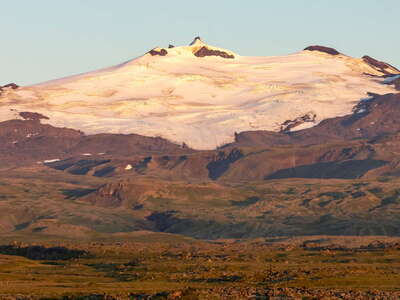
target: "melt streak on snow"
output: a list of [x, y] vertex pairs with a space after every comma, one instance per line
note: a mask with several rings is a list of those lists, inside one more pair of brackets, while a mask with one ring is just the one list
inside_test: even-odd
[[[286, 56], [268, 57], [243, 57], [226, 50], [206, 45], [200, 39], [191, 45], [166, 49], [169, 53], [165, 56], [147, 54], [114, 67], [4, 92], [0, 98], [0, 121], [15, 118], [16, 111], [38, 112], [51, 119], [42, 121], [56, 126], [79, 129], [87, 134], [104, 133], [134, 133], [149, 136], [160, 136], [177, 143], [184, 143], [196, 149], [211, 149], [234, 140], [234, 132], [253, 130], [279, 130], [282, 123], [287, 120], [292, 120], [311, 112], [316, 113], [316, 121], [298, 126], [295, 130], [313, 126], [324, 119], [351, 113], [353, 107], [370, 92], [382, 94], [395, 91], [393, 87], [382, 84], [384, 79], [363, 74], [383, 75], [361, 60], [343, 55], [334, 56], [316, 51], [303, 51]], [[224, 51], [235, 56], [232, 60], [216, 56], [196, 57], [193, 53], [202, 47]]]

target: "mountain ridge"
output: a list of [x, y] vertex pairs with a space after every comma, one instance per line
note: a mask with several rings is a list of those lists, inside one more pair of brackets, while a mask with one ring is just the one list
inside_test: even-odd
[[285, 56], [269, 57], [244, 57], [225, 49], [208, 45], [198, 38], [189, 46], [178, 46], [153, 49], [143, 56], [113, 67], [31, 86], [4, 89], [0, 96], [0, 122], [18, 117], [18, 113], [26, 111], [38, 113], [49, 117], [44, 122], [57, 127], [69, 127], [89, 134], [112, 133], [128, 134], [133, 133], [149, 136], [159, 136], [177, 144], [185, 144], [192, 148], [200, 150], [210, 150], [234, 141], [234, 133], [251, 130], [296, 131], [317, 125], [324, 119], [349, 114], [358, 102], [368, 97], [368, 93], [385, 94], [395, 91], [395, 85], [385, 84], [387, 79], [399, 75], [398, 70], [388, 64], [365, 58], [356, 59], [342, 54], [332, 55], [322, 51], [312, 51], [306, 50]]

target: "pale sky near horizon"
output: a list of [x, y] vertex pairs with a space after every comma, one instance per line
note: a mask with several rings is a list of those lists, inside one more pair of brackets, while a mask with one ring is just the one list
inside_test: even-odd
[[400, 27], [400, 0], [257, 0], [248, 1], [238, 0], [211, 0], [193, 1], [175, 0], [163, 1], [159, 0], [147, 1], [121, 0], [71, 0], [65, 1], [43, 0], [0, 0], [1, 51], [0, 60], [0, 85], [12, 82], [22, 85], [32, 84], [114, 65], [141, 55], [156, 46], [165, 47], [170, 43], [176, 45], [188, 45], [198, 34], [207, 43], [231, 50], [241, 55], [256, 56], [282, 55], [299, 51], [308, 45], [317, 44], [333, 47], [345, 54], [358, 57], [366, 54], [400, 68], [400, 39], [397, 34]]

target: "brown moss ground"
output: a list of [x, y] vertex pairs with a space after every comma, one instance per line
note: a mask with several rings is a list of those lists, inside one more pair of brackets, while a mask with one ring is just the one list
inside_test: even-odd
[[69, 248], [85, 250], [90, 254], [68, 260], [34, 260], [19, 256], [0, 255], [0, 297], [20, 295], [36, 298], [47, 297], [79, 296], [93, 294], [105, 294], [127, 300], [135, 294], [153, 295], [162, 292], [169, 298], [174, 293], [187, 293], [198, 299], [218, 294], [227, 296], [231, 294], [233, 299], [246, 299], [246, 293], [265, 293], [269, 288], [277, 292], [281, 288], [287, 288], [287, 293], [327, 293], [334, 292], [350, 293], [387, 292], [390, 296], [400, 292], [400, 250], [395, 247], [384, 249], [367, 249], [362, 248], [338, 250], [329, 250], [327, 246], [322, 250], [315, 251], [296, 246], [290, 247], [284, 244], [266, 245], [265, 241], [237, 241], [213, 243], [199, 242], [174, 244], [171, 239], [170, 243], [136, 243], [90, 244], [84, 245], [64, 244]]

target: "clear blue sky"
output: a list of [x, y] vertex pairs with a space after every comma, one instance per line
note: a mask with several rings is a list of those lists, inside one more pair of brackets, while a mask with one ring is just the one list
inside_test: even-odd
[[243, 55], [255, 55], [259, 56], [280, 55], [295, 52], [311, 44], [320, 44], [334, 47], [346, 54], [359, 57], [366, 54], [400, 67], [400, 39], [398, 35], [400, 27], [400, 0], [203, 0], [199, 1], [181, 0], [158, 0], [146, 1], [124, 0], [69, 0], [65, 1], [49, 0], [0, 0], [0, 26], [1, 30], [0, 67], [0, 85], [10, 82], [26, 85], [113, 65], [140, 55], [156, 46], [166, 46], [170, 43], [177, 45], [186, 45], [198, 34], [207, 43], [229, 49]]

